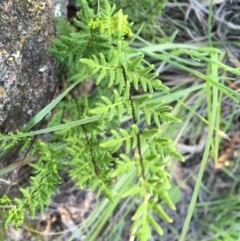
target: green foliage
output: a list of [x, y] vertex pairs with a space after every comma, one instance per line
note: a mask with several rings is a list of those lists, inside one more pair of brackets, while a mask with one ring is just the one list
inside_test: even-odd
[[[15, 134], [13, 133], [8, 133], [8, 136], [13, 137], [9, 139], [3, 137], [6, 137], [2, 134], [0, 134], [0, 138], [2, 139], [0, 149], [0, 160], [1, 160], [8, 154], [11, 149], [18, 145], [21, 145], [20, 142], [19, 138], [15, 137], [14, 137], [17, 132], [17, 134], [19, 133], [18, 130]], [[28, 138], [24, 138], [21, 142], [25, 144], [25, 148], [29, 143], [29, 139]], [[23, 151], [25, 149], [24, 146], [23, 146], [19, 152]], [[0, 174], [4, 174], [4, 172], [0, 172]]]
[[[23, 208], [28, 208], [33, 217], [37, 207], [42, 212], [59, 182], [58, 170], [65, 168], [78, 186], [96, 190], [98, 194], [104, 193], [109, 199], [114, 200], [116, 194], [112, 188], [113, 184], [130, 171], [134, 169], [133, 181], [129, 184], [128, 191], [123, 193], [119, 200], [125, 197], [129, 197], [135, 200], [138, 206], [134, 215], [131, 235], [142, 241], [149, 239], [153, 228], [159, 235], [164, 234], [156, 218], [157, 216], [167, 222], [173, 221], [165, 212], [163, 206], [167, 205], [170, 209], [176, 209], [168, 194], [169, 185], [169, 175], [167, 171], [169, 155], [182, 159], [176, 151], [171, 140], [162, 136], [163, 123], [180, 121], [169, 113], [171, 108], [152, 98], [153, 93], [167, 89], [156, 76], [153, 66], [143, 60], [144, 56], [131, 57], [131, 53], [138, 52], [129, 46], [127, 39], [132, 37], [131, 25], [121, 10], [115, 12], [115, 7], [111, 7], [107, 0], [103, 1], [98, 12], [94, 13], [85, 0], [81, 0], [81, 9], [78, 13], [73, 26], [67, 25], [67, 30], [62, 26], [67, 24], [60, 21], [59, 34], [50, 51], [68, 71], [71, 80], [78, 78], [78, 82], [86, 82], [89, 78], [93, 79], [96, 87], [96, 92], [94, 96], [80, 96], [70, 97], [64, 102], [52, 121], [55, 125], [60, 121], [67, 123], [76, 120], [100, 115], [99, 119], [92, 123], [68, 129], [64, 129], [52, 136], [52, 144], [37, 142], [31, 153], [38, 156], [37, 162], [31, 164], [33, 171], [30, 181], [29, 187], [21, 189], [23, 198], [15, 198], [14, 208], [10, 208], [7, 213], [6, 225], [11, 222], [18, 226], [23, 220]], [[61, 149], [55, 149], [57, 145], [61, 145]], [[143, 94], [133, 95], [139, 91]]]
[[0, 200], [1, 203], [11, 205], [11, 206], [7, 211], [5, 217], [5, 227], [9, 224], [14, 224], [16, 228], [23, 222], [24, 218], [24, 213], [25, 209], [29, 210], [31, 216], [34, 217], [35, 215], [36, 209], [40, 209], [40, 212], [43, 213], [45, 205], [49, 203], [52, 194], [56, 189], [57, 184], [59, 184], [60, 180], [58, 173], [58, 165], [57, 161], [54, 157], [54, 151], [45, 143], [41, 141], [37, 141], [32, 150], [33, 153], [38, 155], [38, 159], [35, 163], [29, 164], [32, 168], [32, 174], [30, 177], [29, 186], [25, 188], [19, 188], [22, 194], [22, 198], [15, 198], [15, 200], [11, 202], [5, 195]]
[[[138, 27], [144, 24], [148, 25], [149, 23], [153, 22], [155, 16], [161, 13], [162, 8], [163, 9], [164, 5], [166, 2], [166, 0], [141, 0], [141, 2], [136, 1], [132, 1], [130, 2], [127, 0], [108, 0], [111, 5], [115, 4], [116, 5], [118, 9], [123, 9], [124, 13], [128, 15], [130, 20], [134, 22], [134, 26], [133, 27], [135, 31]], [[99, 8], [97, 7], [103, 8], [102, 3], [102, 1], [99, 1], [100, 2], [100, 6], [98, 6], [98, 1], [93, 0], [88, 0], [88, 3], [91, 8], [95, 9]], [[81, 0], [76, 0], [77, 5], [81, 8]]]
[[[111, 7], [107, 1], [103, 1], [103, 9], [98, 14], [94, 14], [93, 10], [90, 9], [86, 1], [82, 1], [82, 10], [78, 12], [76, 17], [74, 20], [74, 27], [69, 27], [69, 23], [63, 21], [59, 22], [61, 24], [58, 28], [59, 37], [54, 42], [54, 47], [49, 50], [60, 62], [64, 64], [71, 75], [72, 74], [81, 73], [79, 61], [82, 58], [90, 58], [93, 54], [100, 53], [107, 54], [112, 45], [120, 40], [126, 35], [131, 37], [132, 33], [130, 27], [132, 25], [127, 22], [127, 16], [123, 14], [121, 10], [115, 13], [114, 14], [115, 7]], [[68, 31], [66, 35], [62, 29], [66, 27]]]
[[[75, 135], [70, 134], [66, 139], [66, 143], [72, 143], [67, 148], [70, 158], [67, 164], [73, 166], [70, 171], [70, 175], [81, 187], [87, 184], [89, 188], [98, 189], [98, 193], [104, 192], [111, 198], [111, 183], [125, 173], [130, 161], [137, 167], [136, 177], [127, 194], [140, 200], [142, 203], [136, 211], [133, 220], [132, 236], [138, 236], [140, 240], [147, 240], [150, 236], [152, 227], [160, 234], [162, 234], [161, 228], [154, 218], [154, 214], [169, 222], [171, 220], [159, 205], [160, 199], [171, 208], [175, 208], [169, 197], [167, 191], [169, 187], [168, 174], [165, 169], [168, 164], [166, 157], [170, 155], [181, 157], [175, 152], [170, 140], [161, 136], [161, 122], [166, 121], [178, 121], [169, 114], [169, 107], [152, 100], [151, 93], [161, 90], [166, 89], [156, 77], [152, 65], [143, 64], [143, 56], [137, 57], [129, 57], [129, 53], [133, 52], [125, 38], [132, 35], [127, 22], [127, 17], [120, 11], [114, 14], [114, 10], [105, 0], [105, 9], [101, 9], [94, 17], [84, 0], [82, 2], [83, 10], [78, 13], [74, 23], [80, 29], [81, 41], [85, 38], [88, 46], [95, 47], [85, 51], [88, 54], [82, 54], [78, 58], [80, 68], [94, 78], [98, 89], [108, 88], [112, 94], [106, 96], [102, 95], [98, 101], [94, 99], [96, 103], [95, 107], [87, 110], [87, 115], [101, 114], [101, 121], [93, 126], [86, 126], [81, 130], [75, 131]], [[123, 117], [127, 119], [123, 129], [119, 124], [113, 129], [109, 129], [109, 123], [117, 120], [120, 124]], [[132, 95], [133, 88], [150, 94], [141, 97]], [[56, 55], [58, 57], [60, 43], [55, 41]], [[142, 121], [146, 121], [145, 127], [139, 130], [138, 124]], [[65, 41], [64, 37], [60, 36], [57, 41]], [[91, 33], [92, 39], [88, 38], [88, 33]], [[115, 171], [111, 166], [115, 162]], [[109, 41], [102, 41], [106, 36]], [[104, 135], [104, 138], [99, 138], [99, 134]], [[79, 20], [82, 15], [84, 20]], [[89, 20], [87, 25], [85, 19]]]
[[[201, 233], [201, 237], [207, 234], [212, 241], [237, 240], [239, 239], [239, 227], [240, 229], [239, 219], [240, 199], [238, 190], [234, 190], [234, 185], [231, 191], [226, 195], [219, 195], [219, 197], [214, 200], [209, 202], [208, 204], [209, 209], [208, 214], [201, 218], [196, 217], [197, 224], [199, 228], [199, 233]], [[224, 206], [224, 209], [219, 212], [219, 206]], [[206, 203], [202, 202], [201, 205], [205, 208]], [[196, 212], [199, 216], [201, 211], [200, 210]], [[202, 209], [202, 207], [197, 207], [196, 209]]]

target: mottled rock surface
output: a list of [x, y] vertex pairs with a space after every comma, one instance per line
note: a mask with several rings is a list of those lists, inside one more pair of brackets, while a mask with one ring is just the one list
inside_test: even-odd
[[13, 130], [19, 129], [39, 111], [48, 104], [51, 99], [56, 85], [57, 79], [54, 73], [55, 62], [51, 56], [45, 52], [49, 46], [54, 35], [54, 13], [52, 0], [1, 0], [0, 3], [0, 90], [0, 133], [6, 133]]

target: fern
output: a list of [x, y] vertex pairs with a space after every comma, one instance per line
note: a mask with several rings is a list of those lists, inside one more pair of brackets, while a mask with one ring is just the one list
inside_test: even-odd
[[[15, 200], [10, 203], [10, 200], [8, 204], [11, 204], [12, 208], [7, 210], [5, 220], [5, 227], [9, 224], [14, 224], [17, 228], [23, 222], [24, 218], [24, 211], [25, 209], [29, 210], [31, 216], [34, 217], [35, 215], [36, 209], [40, 209], [40, 212], [43, 213], [45, 205], [49, 203], [51, 195], [56, 189], [57, 184], [59, 184], [60, 180], [58, 173], [59, 164], [57, 162], [53, 157], [53, 152], [47, 144], [41, 141], [37, 141], [32, 151], [33, 152], [38, 154], [38, 159], [36, 163], [29, 164], [31, 165], [33, 171], [30, 178], [30, 182], [29, 187], [23, 188], [19, 188], [22, 194], [22, 198], [15, 198]], [[6, 203], [7, 197], [3, 196], [0, 200], [1, 203]]]
[[[29, 187], [22, 189], [23, 199], [15, 199], [15, 208], [9, 210], [6, 224], [13, 222], [18, 226], [23, 220], [23, 209], [28, 208], [33, 217], [37, 207], [42, 212], [59, 182], [58, 170], [65, 168], [78, 186], [96, 190], [98, 194], [104, 193], [108, 198], [113, 199], [112, 185], [130, 170], [135, 170], [135, 176], [127, 192], [123, 194], [122, 198], [127, 197], [137, 200], [138, 206], [134, 214], [131, 235], [142, 241], [149, 240], [153, 228], [160, 235], [164, 234], [155, 217], [159, 217], [168, 222], [172, 221], [164, 211], [165, 204], [171, 209], [175, 208], [168, 195], [169, 183], [169, 175], [166, 169], [168, 165], [167, 157], [172, 156], [182, 158], [176, 151], [171, 140], [162, 136], [162, 123], [180, 121], [170, 114], [171, 107], [165, 105], [153, 99], [152, 93], [166, 89], [154, 72], [154, 66], [143, 60], [145, 56], [132, 57], [131, 53], [138, 51], [131, 48], [127, 40], [133, 36], [131, 29], [132, 24], [128, 22], [127, 17], [122, 10], [115, 11], [116, 7], [112, 7], [107, 0], [102, 1], [100, 10], [96, 13], [91, 9], [86, 0], [81, 0], [81, 8], [72, 26], [67, 25], [67, 31], [59, 30], [59, 36], [53, 43], [53, 47], [49, 50], [68, 71], [69, 77], [73, 81], [77, 76], [83, 83], [86, 75], [93, 80], [96, 87], [95, 95], [89, 96], [69, 98], [63, 103], [59, 113], [55, 114], [54, 123], [59, 122], [60, 116], [62, 121], [66, 123], [77, 119], [90, 117], [96, 115], [101, 115], [101, 119], [94, 123], [67, 129], [53, 135], [51, 141], [60, 144], [63, 148], [54, 151], [50, 144], [38, 143], [32, 151], [39, 156], [37, 162], [31, 165], [33, 172]], [[140, 95], [132, 95], [140, 89], [144, 93]], [[44, 185], [44, 189], [40, 188]]]
[[[168, 113], [170, 107], [166, 106], [157, 106], [158, 104], [153, 102], [149, 103], [150, 95], [147, 99], [143, 99], [135, 102], [130, 90], [133, 89], [137, 90], [140, 88], [145, 92], [152, 93], [163, 88], [153, 72], [153, 66], [144, 66], [142, 59], [144, 57], [129, 58], [130, 48], [123, 38], [119, 38], [123, 32], [122, 28], [119, 29], [120, 33], [113, 35], [110, 28], [101, 27], [105, 22], [105, 14], [103, 19], [98, 19], [94, 26], [99, 28], [101, 33], [110, 34], [113, 38], [117, 36], [118, 42], [114, 41], [110, 48], [109, 54], [101, 53], [93, 55], [91, 59], [87, 58], [82, 58], [79, 62], [88, 68], [92, 76], [96, 76], [96, 83], [101, 89], [101, 85], [108, 88], [113, 88], [114, 95], [110, 100], [108, 96], [101, 96], [102, 103], [98, 103], [96, 108], [89, 112], [94, 114], [102, 112], [102, 118], [105, 123], [117, 118], [120, 120], [123, 114], [128, 115], [132, 123], [127, 130], [120, 128], [110, 131], [110, 138], [100, 142], [99, 147], [112, 153], [112, 155], [122, 157], [119, 153], [124, 153], [124, 155], [131, 155], [132, 150], [136, 150], [130, 161], [135, 162], [138, 172], [137, 171], [139, 189], [131, 192], [136, 196], [143, 200], [136, 212], [132, 235], [138, 236], [139, 240], [147, 240], [150, 236], [151, 231], [150, 227], [154, 228], [161, 236], [163, 232], [161, 228], [152, 215], [153, 211], [166, 221], [172, 221], [158, 204], [161, 199], [173, 210], [174, 206], [168, 196], [167, 191], [169, 187], [168, 176], [165, 168], [167, 165], [165, 158], [169, 155], [180, 157], [174, 150], [171, 145], [171, 141], [161, 137], [161, 132], [157, 131], [158, 134], [153, 134], [149, 136], [149, 126], [145, 132], [139, 130], [138, 124], [142, 119], [143, 114], [146, 116], [147, 124], [151, 126], [151, 118], [157, 127], [161, 128], [161, 121], [179, 121]], [[121, 168], [122, 164], [116, 168]], [[132, 189], [136, 189], [135, 184]], [[122, 159], [123, 164], [125, 159]]]
[[68, 156], [68, 161], [65, 163], [72, 168], [69, 171], [70, 176], [75, 180], [77, 185], [83, 188], [87, 185], [89, 189], [94, 189], [98, 190], [98, 193], [104, 192], [110, 197], [111, 197], [109, 184], [112, 182], [112, 178], [110, 176], [111, 163], [113, 159], [109, 152], [102, 149], [98, 147], [97, 132], [92, 125], [87, 127], [84, 127], [76, 132], [79, 134], [69, 136], [66, 140], [69, 146], [66, 149]]
[[[166, 2], [166, 0], [150, 0], [152, 1], [147, 0], [143, 0], [140, 2], [136, 1], [136, 2], [125, 0], [109, 0], [109, 3], [113, 5], [115, 3], [118, 9], [123, 9], [124, 13], [129, 15], [130, 21], [134, 22], [134, 30], [138, 29], [140, 25], [141, 26], [144, 22], [148, 27], [150, 25], [149, 24], [153, 22], [154, 18], [157, 14], [160, 14]], [[90, 7], [91, 6], [93, 9], [97, 9], [97, 1], [93, 0], [89, 0], [88, 2]], [[82, 3], [81, 0], [76, 0], [76, 2], [80, 8]], [[101, 6], [102, 2], [100, 2], [100, 8], [104, 6]]]

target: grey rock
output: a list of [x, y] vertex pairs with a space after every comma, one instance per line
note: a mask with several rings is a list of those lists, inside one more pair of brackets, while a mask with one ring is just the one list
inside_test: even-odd
[[21, 128], [38, 112], [51, 101], [57, 81], [55, 70], [56, 65], [54, 60], [46, 51], [49, 46], [54, 35], [54, 12], [52, 0], [1, 0], [0, 3], [0, 90], [0, 133], [6, 133]]

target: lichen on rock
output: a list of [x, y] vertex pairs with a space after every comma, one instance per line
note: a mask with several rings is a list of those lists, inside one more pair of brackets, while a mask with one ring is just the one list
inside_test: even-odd
[[55, 63], [51, 56], [47, 54], [46, 50], [49, 46], [54, 35], [53, 6], [52, 0], [22, 0], [18, 1], [10, 0], [2, 0], [0, 3], [0, 92], [0, 133], [6, 133], [20, 128], [35, 114], [43, 108], [51, 99], [57, 80], [54, 73]]

